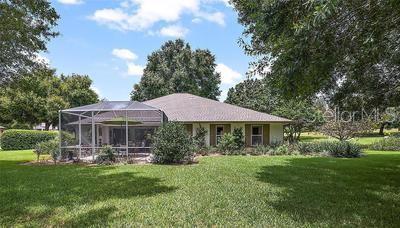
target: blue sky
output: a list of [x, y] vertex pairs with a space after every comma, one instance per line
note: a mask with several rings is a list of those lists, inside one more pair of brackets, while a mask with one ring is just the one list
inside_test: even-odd
[[61, 17], [57, 30], [62, 34], [48, 43], [48, 52], [40, 55], [49, 60], [51, 66], [57, 69], [58, 73], [70, 74], [71, 73], [88, 74], [94, 82], [94, 89], [99, 93], [100, 97], [110, 100], [128, 100], [134, 83], [139, 82], [143, 68], [146, 64], [147, 55], [156, 50], [166, 41], [171, 39], [182, 38], [194, 48], [209, 49], [216, 57], [217, 69], [222, 75], [221, 89], [223, 93], [220, 100], [224, 100], [227, 90], [245, 77], [251, 58], [245, 55], [237, 42], [243, 30], [242, 26], [238, 24], [236, 12], [229, 6], [225, 0], [52, 0], [53, 5]]

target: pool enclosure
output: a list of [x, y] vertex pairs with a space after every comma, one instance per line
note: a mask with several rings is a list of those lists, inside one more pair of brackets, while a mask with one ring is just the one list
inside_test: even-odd
[[93, 161], [103, 146], [108, 145], [112, 147], [118, 159], [119, 158], [128, 158], [139, 153], [148, 153], [151, 147], [151, 138], [156, 128], [160, 126], [167, 118], [161, 110], [135, 101], [103, 101], [98, 103], [59, 111], [59, 118], [60, 148], [62, 156], [67, 156], [71, 159]]

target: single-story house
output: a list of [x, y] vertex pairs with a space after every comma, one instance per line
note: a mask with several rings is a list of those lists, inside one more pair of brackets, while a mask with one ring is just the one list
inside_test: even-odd
[[168, 121], [177, 121], [183, 123], [190, 135], [196, 135], [196, 128], [203, 127], [207, 130], [206, 144], [215, 147], [223, 134], [230, 132], [235, 128], [243, 128], [246, 146], [266, 145], [283, 140], [283, 126], [291, 122], [290, 120], [280, 117], [201, 97], [186, 93], [176, 93], [143, 102], [131, 101], [103, 101], [95, 104], [72, 108], [60, 111], [60, 132], [69, 132], [74, 140], [65, 140], [66, 137], [62, 135], [61, 148], [79, 148], [79, 154], [83, 148], [93, 154], [104, 145], [110, 145], [114, 148], [128, 153], [145, 150], [151, 147], [150, 139], [157, 127]]
[[187, 128], [188, 132], [192, 135], [196, 134], [196, 129], [203, 126], [207, 131], [206, 144], [214, 147], [218, 142], [219, 138], [225, 133], [232, 132], [234, 128], [242, 128], [244, 131], [246, 146], [255, 146], [261, 144], [267, 145], [273, 142], [279, 142], [283, 140], [283, 125], [289, 123], [290, 120], [280, 117], [268, 114], [213, 100], [186, 93], [177, 93], [143, 102], [143, 103], [162, 110], [168, 118], [169, 121], [175, 121], [182, 122]]

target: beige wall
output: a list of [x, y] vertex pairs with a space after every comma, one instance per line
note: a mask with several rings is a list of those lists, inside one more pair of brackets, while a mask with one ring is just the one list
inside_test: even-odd
[[[273, 123], [275, 124], [270, 124], [270, 142], [279, 142], [283, 141], [283, 124], [277, 123]], [[200, 127], [200, 125], [206, 129], [207, 131], [206, 140], [206, 144], [210, 146], [210, 123], [192, 123], [193, 129], [193, 135], [195, 135], [196, 131], [196, 129]], [[245, 135], [245, 123], [231, 123], [231, 130], [232, 132], [234, 128], [242, 128]], [[225, 123], [221, 123], [222, 124], [227, 124]], [[219, 124], [219, 123], [215, 123], [215, 124]], [[247, 124], [251, 124], [249, 123], [247, 123]]]
[[270, 143], [281, 142], [283, 141], [283, 124], [270, 124]]

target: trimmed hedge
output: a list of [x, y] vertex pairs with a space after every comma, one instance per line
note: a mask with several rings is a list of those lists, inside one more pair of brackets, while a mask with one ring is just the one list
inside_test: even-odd
[[3, 132], [1, 139], [1, 148], [4, 150], [15, 150], [34, 149], [38, 143], [50, 140], [55, 139], [59, 132], [53, 131], [47, 131], [25, 130], [11, 129]]

